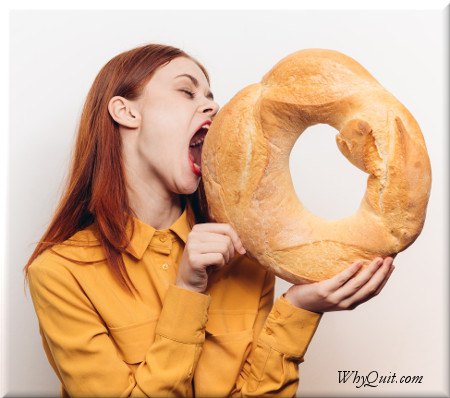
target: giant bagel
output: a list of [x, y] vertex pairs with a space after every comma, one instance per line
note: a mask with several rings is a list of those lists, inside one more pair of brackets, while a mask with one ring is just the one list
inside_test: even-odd
[[[204, 143], [202, 155], [202, 171], [205, 190], [212, 215], [219, 222], [230, 223], [236, 230], [250, 256], [280, 277], [292, 283], [306, 283], [330, 278], [357, 260], [364, 260], [365, 265], [378, 256], [394, 256], [412, 244], [422, 230], [431, 186], [431, 172], [429, 159], [421, 130], [410, 112], [391, 94], [387, 91], [355, 60], [336, 51], [317, 49], [297, 51], [281, 60], [265, 75], [260, 83], [251, 85], [238, 92], [219, 112], [213, 122]], [[319, 123], [327, 124], [339, 130], [336, 139], [339, 149], [350, 162], [368, 174], [367, 187], [359, 209], [354, 215], [336, 220], [328, 220], [313, 214], [301, 203], [295, 192], [289, 170], [289, 154], [296, 140], [306, 128]]]

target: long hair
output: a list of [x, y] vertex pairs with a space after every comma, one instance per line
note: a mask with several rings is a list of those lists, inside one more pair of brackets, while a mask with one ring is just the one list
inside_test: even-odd
[[[134, 215], [128, 201], [119, 126], [111, 117], [108, 110], [108, 102], [115, 96], [121, 96], [130, 100], [138, 98], [155, 71], [177, 57], [186, 57], [193, 60], [202, 70], [209, 83], [209, 77], [204, 67], [181, 50], [170, 46], [155, 44], [148, 44], [120, 54], [109, 61], [99, 72], [87, 96], [82, 113], [66, 187], [48, 228], [38, 243], [24, 269], [26, 281], [29, 266], [44, 251], [64, 242], [77, 232], [95, 223], [108, 266], [121, 285], [129, 291], [134, 287], [125, 268], [122, 255], [131, 241], [127, 228], [130, 224]], [[201, 181], [199, 187], [194, 194], [183, 196], [182, 201], [188, 210], [188, 220], [191, 227], [197, 222], [208, 222], [208, 213], [203, 186]]]

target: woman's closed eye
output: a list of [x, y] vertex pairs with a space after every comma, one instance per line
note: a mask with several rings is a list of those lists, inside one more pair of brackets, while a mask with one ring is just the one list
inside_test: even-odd
[[184, 93], [191, 98], [194, 98], [195, 97], [195, 93], [187, 89], [181, 89], [183, 90], [179, 90]]

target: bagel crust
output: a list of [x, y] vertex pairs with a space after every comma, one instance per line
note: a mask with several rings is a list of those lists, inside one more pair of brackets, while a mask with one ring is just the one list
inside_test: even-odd
[[[202, 159], [203, 180], [211, 214], [217, 222], [230, 223], [238, 233], [248, 254], [279, 277], [296, 284], [313, 282], [331, 278], [357, 260], [363, 260], [366, 267], [375, 257], [394, 256], [412, 244], [420, 233], [424, 223], [431, 184], [431, 169], [425, 143], [419, 126], [408, 110], [391, 94], [387, 91], [355, 60], [336, 51], [319, 49], [309, 49], [296, 52], [281, 60], [265, 75], [260, 83], [251, 85], [238, 92], [219, 112], [211, 125], [203, 146]], [[305, 207], [296, 195], [289, 170], [289, 155], [296, 141], [305, 129], [319, 123], [330, 125], [337, 130], [336, 141], [339, 149], [350, 162], [368, 174], [367, 188], [358, 211], [354, 215], [336, 220], [328, 220], [313, 214]]]

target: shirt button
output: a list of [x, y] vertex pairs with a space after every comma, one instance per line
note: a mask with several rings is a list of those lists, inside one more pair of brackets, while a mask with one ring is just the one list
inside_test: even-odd
[[162, 266], [163, 271], [164, 270], [167, 270], [169, 267], [170, 266], [166, 263], [165, 262]]
[[279, 311], [275, 311], [274, 313], [274, 317], [277, 318], [281, 317], [280, 316], [280, 312]]
[[165, 242], [167, 240], [167, 236], [163, 235], [159, 236], [159, 238], [161, 242]]
[[273, 332], [272, 331], [270, 328], [266, 328], [265, 330], [266, 334], [271, 335], [272, 335]]

